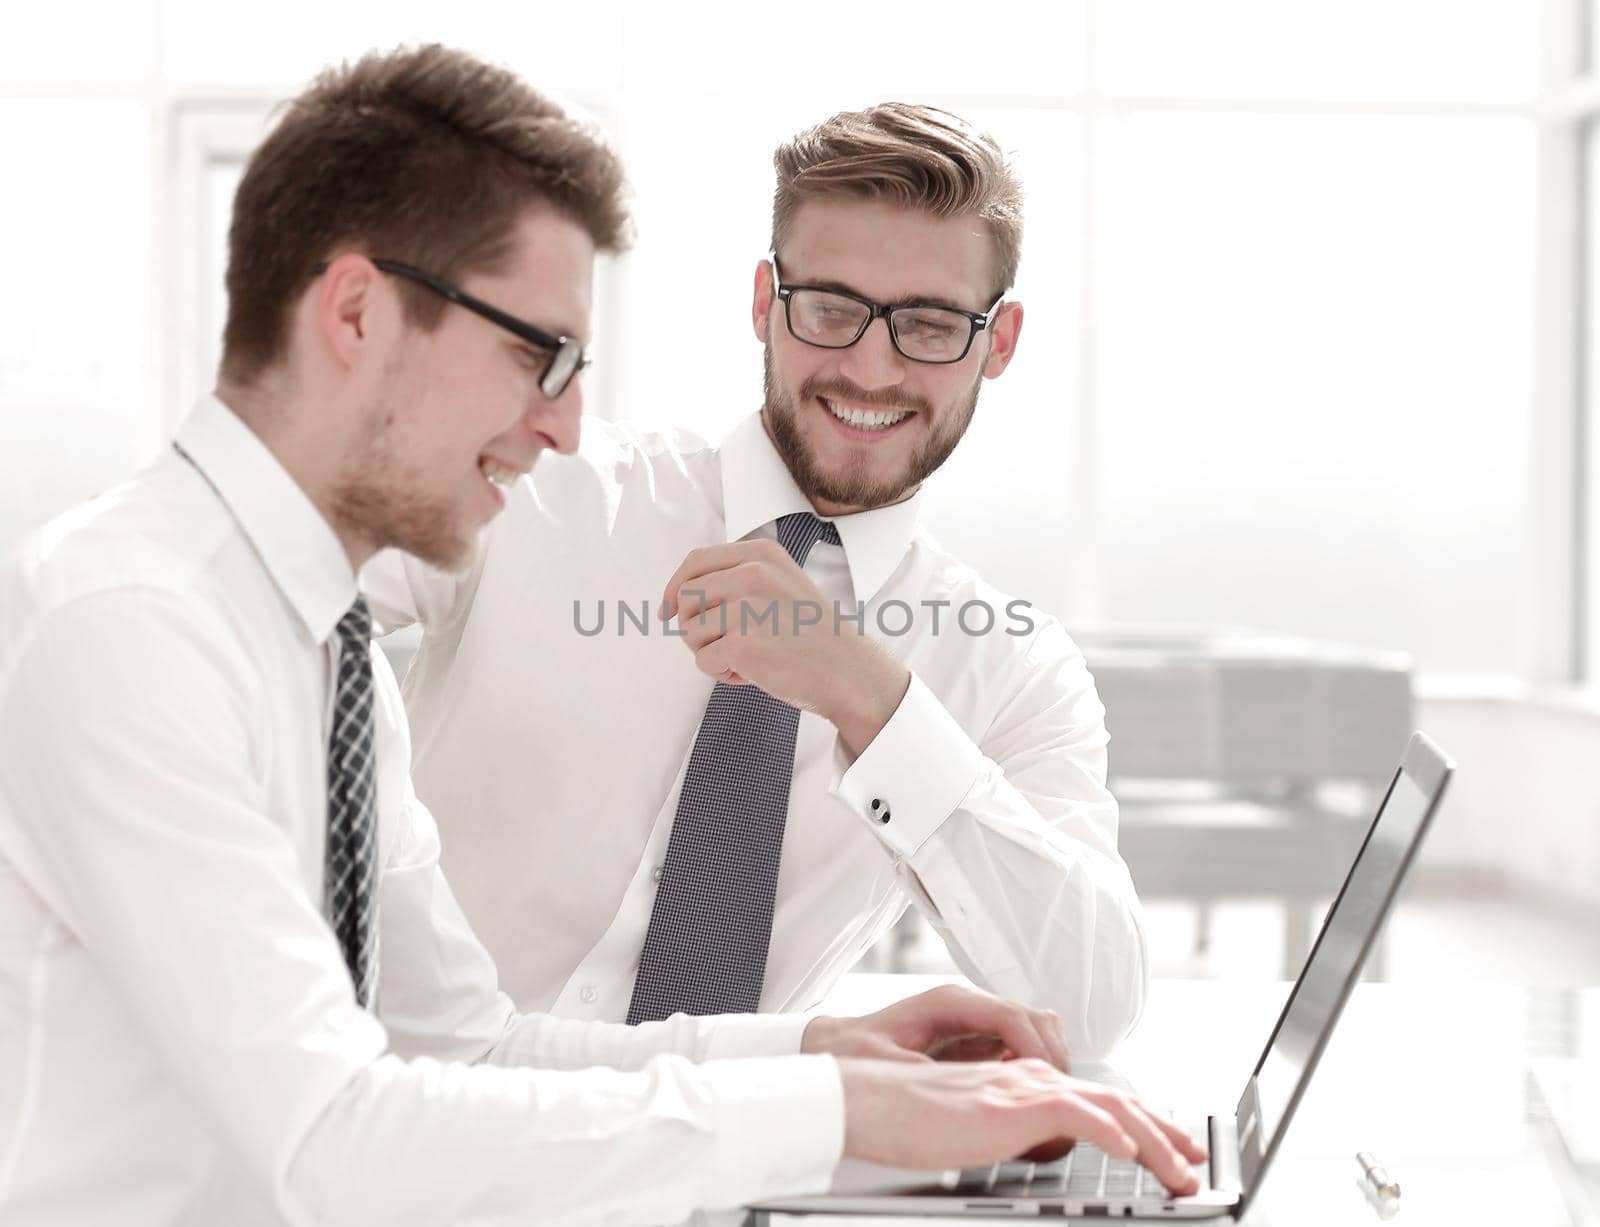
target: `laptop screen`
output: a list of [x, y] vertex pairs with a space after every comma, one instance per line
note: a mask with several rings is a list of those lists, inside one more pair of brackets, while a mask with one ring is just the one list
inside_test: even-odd
[[1241, 1173], [1246, 1192], [1254, 1190], [1261, 1169], [1274, 1151], [1385, 917], [1406, 868], [1437, 803], [1450, 767], [1430, 742], [1416, 736], [1336, 900], [1240, 1104], [1238, 1120]]

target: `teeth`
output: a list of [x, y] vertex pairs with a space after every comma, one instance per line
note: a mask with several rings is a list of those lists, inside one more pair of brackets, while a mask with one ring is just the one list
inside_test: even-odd
[[855, 427], [869, 430], [885, 428], [898, 422], [908, 415], [906, 411], [884, 411], [865, 410], [857, 408], [846, 409], [831, 401], [824, 400], [824, 403], [832, 414], [840, 420]]
[[503, 487], [509, 487], [516, 479], [518, 475], [516, 471], [488, 457], [481, 457], [479, 461], [479, 467], [484, 476], [497, 485]]

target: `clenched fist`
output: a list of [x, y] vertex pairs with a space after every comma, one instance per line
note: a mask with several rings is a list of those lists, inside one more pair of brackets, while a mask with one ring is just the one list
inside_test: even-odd
[[835, 609], [776, 540], [755, 540], [710, 546], [691, 551], [665, 585], [662, 619], [678, 618], [679, 631], [702, 672], [726, 684], [752, 684], [796, 708], [813, 711], [832, 722], [853, 754], [860, 754], [889, 720], [903, 697], [910, 680], [907, 669], [861, 632], [860, 622], [837, 618]]

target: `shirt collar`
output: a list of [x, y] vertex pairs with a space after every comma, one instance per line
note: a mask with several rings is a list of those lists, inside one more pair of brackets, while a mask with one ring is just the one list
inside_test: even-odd
[[[789, 513], [814, 511], [810, 502], [797, 486], [770, 439], [758, 412], [745, 419], [724, 439], [719, 450], [727, 541], [734, 542]], [[903, 560], [916, 528], [921, 491], [902, 502], [833, 519], [843, 545], [856, 600], [870, 601]]]
[[265, 568], [314, 641], [323, 644], [357, 597], [356, 580], [347, 554], [332, 528], [272, 452], [234, 412], [212, 394], [203, 396], [177, 436], [176, 444], [216, 492], [254, 548]]

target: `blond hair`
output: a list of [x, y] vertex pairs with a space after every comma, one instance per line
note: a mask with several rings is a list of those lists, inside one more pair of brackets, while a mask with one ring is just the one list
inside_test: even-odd
[[1013, 286], [1020, 257], [1022, 226], [1021, 184], [996, 141], [955, 115], [932, 107], [886, 102], [866, 110], [841, 113], [781, 144], [774, 155], [777, 182], [773, 208], [772, 247], [779, 252], [800, 206], [808, 200], [837, 198], [881, 201], [942, 217], [977, 217], [987, 224], [995, 249], [995, 298]]

